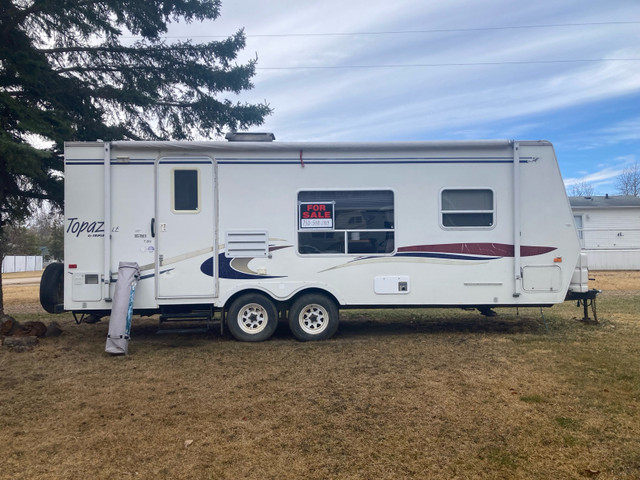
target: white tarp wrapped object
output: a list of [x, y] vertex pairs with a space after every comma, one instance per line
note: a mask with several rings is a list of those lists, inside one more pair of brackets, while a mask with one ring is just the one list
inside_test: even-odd
[[135, 262], [119, 262], [118, 277], [115, 288], [109, 324], [109, 328], [105, 351], [108, 353], [118, 355], [128, 353], [128, 346], [129, 342], [134, 298], [136, 285], [140, 275], [139, 265]]

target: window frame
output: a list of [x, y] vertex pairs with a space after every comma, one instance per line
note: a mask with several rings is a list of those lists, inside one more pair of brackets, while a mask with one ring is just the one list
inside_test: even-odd
[[[446, 230], [491, 230], [495, 228], [497, 223], [497, 206], [496, 193], [494, 189], [490, 187], [478, 186], [468, 187], [470, 186], [458, 187], [447, 186], [440, 189], [438, 196], [439, 216], [439, 224], [441, 229]], [[443, 194], [447, 191], [490, 191], [492, 195], [492, 209], [490, 210], [483, 209], [473, 210], [443, 210]], [[445, 214], [486, 214], [488, 213], [492, 214], [492, 224], [488, 226], [475, 226], [471, 225], [457, 226], [445, 226], [443, 220]]]
[[[585, 213], [573, 213], [574, 224], [581, 247], [581, 248], [585, 248], [584, 230], [585, 218]], [[578, 222], [575, 220], [580, 219], [580, 226], [578, 226]]]
[[[295, 220], [296, 242], [296, 246], [295, 250], [297, 255], [305, 258], [312, 257], [323, 257], [338, 256], [342, 257], [347, 256], [353, 257], [364, 256], [374, 256], [378, 257], [395, 255], [397, 251], [396, 233], [397, 229], [396, 194], [395, 189], [390, 188], [363, 187], [365, 188], [304, 188], [296, 190], [296, 215]], [[336, 228], [336, 224], [337, 216], [335, 212], [335, 208], [337, 204], [335, 198], [328, 198], [324, 200], [318, 200], [317, 203], [329, 203], [333, 202], [334, 206], [333, 228], [318, 229], [300, 228], [300, 205], [308, 203], [313, 203], [313, 201], [305, 200], [300, 200], [300, 194], [306, 192], [386, 192], [391, 193], [393, 216], [393, 228], [387, 229], [346, 229]], [[393, 248], [390, 252], [378, 253], [349, 253], [349, 234], [356, 232], [360, 233], [373, 232], [384, 232], [393, 234]], [[343, 244], [344, 252], [310, 253], [304, 253], [300, 251], [299, 233], [330, 233], [343, 235]]]
[[[171, 184], [171, 196], [170, 200], [172, 213], [177, 214], [185, 214], [189, 215], [200, 214], [202, 206], [201, 195], [201, 172], [199, 168], [191, 166], [181, 166], [179, 167], [173, 167], [170, 174]], [[181, 210], [176, 209], [176, 196], [175, 173], [178, 171], [196, 171], [196, 186], [197, 190], [196, 194], [197, 204], [197, 208], [192, 210]]]

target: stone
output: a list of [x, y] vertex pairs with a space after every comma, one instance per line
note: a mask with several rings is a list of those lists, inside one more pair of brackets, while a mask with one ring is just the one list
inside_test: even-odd
[[48, 338], [53, 337], [57, 337], [61, 335], [62, 334], [62, 330], [60, 326], [57, 322], [53, 321], [52, 321], [47, 328], [44, 337]]
[[10, 337], [5, 337], [3, 341], [3, 345], [8, 348], [14, 351], [19, 352], [23, 352], [32, 350], [39, 342], [38, 338], [35, 336], [27, 336], [17, 337], [14, 336]]

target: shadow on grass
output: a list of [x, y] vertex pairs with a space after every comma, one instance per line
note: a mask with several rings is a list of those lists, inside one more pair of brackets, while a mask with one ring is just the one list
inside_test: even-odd
[[538, 334], [545, 333], [545, 327], [543, 319], [530, 316], [501, 315], [494, 317], [485, 317], [481, 315], [450, 315], [446, 317], [433, 317], [413, 316], [410, 314], [390, 320], [380, 319], [369, 319], [364, 314], [343, 320], [338, 331], [338, 336], [395, 335], [406, 335], [419, 333], [435, 335], [445, 333], [449, 334], [453, 333], [506, 334], [516, 334], [527, 333]]
[[[472, 314], [467, 312], [438, 315], [420, 313], [416, 314], [411, 311], [359, 311], [342, 313], [340, 325], [334, 339], [379, 336], [427, 334], [433, 335], [458, 333], [499, 334], [545, 334], [545, 327], [543, 319], [532, 315], [520, 316], [509, 314], [500, 314], [495, 317], [485, 317], [479, 314]], [[197, 329], [190, 331], [182, 326], [164, 328], [162, 333], [158, 335], [158, 325], [149, 323], [136, 325], [135, 320], [132, 329], [132, 336], [140, 340], [153, 338], [165, 339], [169, 345], [171, 339], [181, 339], [179, 343], [184, 343], [188, 339], [196, 343], [201, 339], [222, 341], [234, 340], [226, 329], [224, 336], [220, 335], [219, 325], [214, 325], [207, 332]], [[281, 340], [294, 339], [286, 322], [280, 321], [273, 338]]]

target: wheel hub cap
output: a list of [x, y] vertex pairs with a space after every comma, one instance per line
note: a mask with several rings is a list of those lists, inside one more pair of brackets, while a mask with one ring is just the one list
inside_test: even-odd
[[268, 314], [262, 306], [258, 304], [248, 304], [238, 313], [238, 324], [243, 331], [250, 334], [255, 334], [261, 332], [267, 325]]
[[299, 317], [299, 324], [303, 331], [310, 334], [318, 334], [328, 327], [328, 312], [320, 305], [312, 304], [303, 309]]

